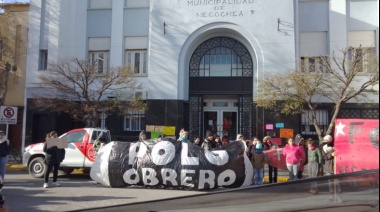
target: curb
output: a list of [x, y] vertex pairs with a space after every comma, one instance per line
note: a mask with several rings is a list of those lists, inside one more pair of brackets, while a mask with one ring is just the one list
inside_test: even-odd
[[[278, 176], [277, 178], [277, 182], [285, 182], [289, 181], [289, 178], [287, 177]], [[264, 176], [264, 182], [269, 182], [269, 177], [268, 176]]]
[[21, 164], [12, 164], [8, 163], [7, 165], [6, 163], [6, 170], [16, 170], [23, 171], [27, 171], [27, 167], [26, 167]]
[[[23, 171], [28, 171], [28, 168], [21, 164], [12, 163], [8, 163], [7, 165], [6, 163], [6, 170], [10, 170]], [[81, 169], [73, 169], [75, 170], [71, 173], [74, 174], [84, 174], [83, 170]]]

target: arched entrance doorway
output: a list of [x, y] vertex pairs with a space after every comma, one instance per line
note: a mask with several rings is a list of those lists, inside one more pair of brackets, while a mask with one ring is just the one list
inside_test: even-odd
[[237, 40], [227, 37], [215, 37], [205, 41], [198, 46], [193, 53], [189, 65], [189, 129], [191, 138], [198, 136], [203, 137], [206, 131], [209, 130], [221, 136], [224, 131], [228, 131], [230, 140], [235, 140], [236, 134], [241, 133], [248, 138], [252, 137], [253, 119], [253, 78], [254, 65], [250, 54], [246, 47]]

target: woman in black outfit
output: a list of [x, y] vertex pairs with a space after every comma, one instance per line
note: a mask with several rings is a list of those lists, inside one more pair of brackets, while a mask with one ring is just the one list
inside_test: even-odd
[[[60, 149], [56, 146], [47, 147], [47, 143], [45, 142], [43, 149], [45, 153], [45, 158], [44, 163], [46, 164], [47, 170], [45, 173], [44, 178], [45, 182], [43, 186], [44, 188], [48, 188], [49, 187], [48, 183], [48, 179], [51, 172], [53, 168], [53, 186], [57, 187], [61, 186], [61, 184], [57, 182], [58, 173], [58, 169], [60, 165], [60, 163], [64, 160], [65, 156], [65, 149]], [[57, 132], [53, 131], [48, 134], [46, 139], [53, 138], [57, 138]]]

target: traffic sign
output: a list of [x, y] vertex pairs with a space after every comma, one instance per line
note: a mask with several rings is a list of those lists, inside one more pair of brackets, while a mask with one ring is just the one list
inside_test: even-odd
[[0, 124], [17, 124], [17, 107], [5, 106], [1, 106], [0, 111]]

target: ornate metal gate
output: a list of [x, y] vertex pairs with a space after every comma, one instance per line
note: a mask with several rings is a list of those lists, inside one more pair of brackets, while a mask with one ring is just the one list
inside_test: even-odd
[[202, 138], [201, 134], [202, 128], [203, 107], [203, 97], [201, 96], [190, 96], [189, 99], [189, 132], [190, 130], [189, 136], [191, 140], [195, 137], [197, 136], [201, 138]]
[[244, 135], [246, 139], [250, 139], [254, 136], [252, 135], [253, 129], [253, 119], [254, 115], [253, 104], [253, 97], [251, 96], [240, 96], [239, 99], [239, 110], [238, 108], [239, 114], [238, 113], [239, 118], [238, 122], [239, 124], [238, 128], [239, 130], [238, 134], [239, 133]]

